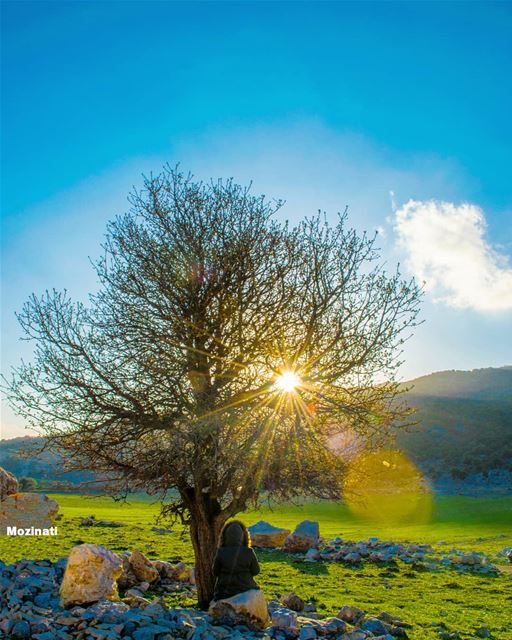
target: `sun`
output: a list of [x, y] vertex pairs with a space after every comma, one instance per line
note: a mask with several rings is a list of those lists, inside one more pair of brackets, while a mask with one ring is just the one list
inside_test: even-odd
[[297, 373], [293, 371], [284, 371], [278, 376], [276, 380], [275, 385], [280, 391], [289, 393], [294, 391], [297, 387], [301, 385], [301, 380]]

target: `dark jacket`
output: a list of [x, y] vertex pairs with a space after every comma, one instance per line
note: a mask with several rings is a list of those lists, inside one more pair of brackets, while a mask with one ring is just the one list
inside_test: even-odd
[[242, 528], [236, 523], [231, 523], [226, 529], [224, 537], [224, 545], [219, 548], [215, 557], [213, 567], [213, 573], [216, 578], [214, 596], [214, 600], [228, 598], [248, 590], [259, 588], [253, 578], [260, 570], [259, 563], [253, 550], [249, 547], [244, 545], [244, 534]]

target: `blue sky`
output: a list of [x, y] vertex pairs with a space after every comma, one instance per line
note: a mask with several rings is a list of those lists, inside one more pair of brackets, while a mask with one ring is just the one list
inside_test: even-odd
[[[407, 378], [437, 370], [512, 364], [512, 175], [510, 153], [512, 138], [512, 3], [446, 2], [83, 2], [3, 2], [2, 7], [2, 370], [7, 371], [22, 355], [29, 357], [28, 345], [18, 343], [20, 333], [14, 315], [31, 292], [65, 288], [78, 299], [97, 286], [87, 258], [97, 256], [107, 220], [126, 209], [126, 195], [144, 172], [157, 171], [164, 162], [179, 162], [201, 178], [231, 176], [243, 183], [253, 179], [254, 190], [287, 200], [282, 216], [295, 220], [320, 208], [332, 214], [349, 204], [350, 221], [357, 229], [379, 229], [382, 253], [391, 266], [399, 260], [405, 272], [428, 282], [422, 325], [407, 344], [402, 375]], [[23, 425], [5, 406], [2, 413], [3, 438], [20, 433]]]

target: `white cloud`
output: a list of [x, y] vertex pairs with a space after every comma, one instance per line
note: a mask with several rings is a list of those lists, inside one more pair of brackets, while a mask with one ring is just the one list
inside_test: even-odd
[[497, 252], [486, 239], [486, 221], [483, 211], [478, 207], [469, 203], [458, 205], [448, 202], [432, 200], [426, 201], [410, 200], [395, 212], [395, 228], [399, 244], [407, 253], [407, 265], [417, 278], [426, 282], [425, 287], [434, 295], [434, 300], [458, 308], [470, 308], [483, 312], [512, 310], [512, 270], [508, 257]]

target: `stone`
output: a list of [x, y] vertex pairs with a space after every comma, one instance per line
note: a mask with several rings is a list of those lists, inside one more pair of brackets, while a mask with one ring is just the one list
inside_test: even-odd
[[36, 633], [32, 635], [32, 640], [56, 640], [56, 638], [55, 634], [51, 631], [44, 631], [46, 632]]
[[166, 535], [171, 534], [174, 532], [170, 529], [159, 527], [154, 526], [151, 529], [152, 532], [162, 535]]
[[363, 622], [360, 627], [363, 630], [372, 632], [375, 635], [384, 635], [388, 633], [389, 627], [382, 622], [382, 621], [377, 618], [369, 618]]
[[354, 625], [359, 623], [365, 615], [363, 611], [359, 607], [348, 605], [342, 607], [337, 615], [337, 617], [343, 621], [347, 622]]
[[12, 628], [11, 632], [11, 636], [13, 640], [30, 640], [31, 636], [31, 631], [30, 626], [28, 622], [24, 620], [19, 620], [21, 621], [16, 622]]
[[336, 636], [346, 631], [347, 627], [346, 623], [340, 619], [336, 617], [331, 617], [321, 620], [317, 621], [315, 626], [321, 635], [332, 635]]
[[266, 599], [262, 591], [258, 589], [253, 589], [241, 593], [227, 599], [214, 601], [210, 604], [209, 613], [212, 617], [221, 621], [225, 621], [229, 624], [245, 624], [250, 627], [261, 629], [265, 628], [268, 622], [268, 611]]
[[122, 571], [122, 563], [117, 555], [100, 545], [85, 543], [73, 548], [70, 552], [60, 590], [61, 606], [67, 606], [77, 604], [83, 604], [96, 602], [102, 599], [113, 600], [118, 600], [117, 581]]
[[165, 579], [174, 580], [175, 572], [174, 567], [171, 563], [164, 561], [160, 560], [156, 560], [152, 562], [153, 567], [157, 570], [161, 578]]
[[314, 628], [313, 627], [308, 625], [305, 625], [300, 628], [299, 636], [299, 640], [314, 640], [318, 637], [316, 632]]
[[317, 548], [310, 548], [306, 553], [304, 559], [307, 562], [313, 562], [318, 560], [321, 559], [321, 555]]
[[276, 527], [265, 521], [262, 520], [248, 527], [248, 530], [250, 535], [252, 546], [264, 548], [277, 548], [283, 546], [286, 537], [290, 534], [290, 530], [288, 529]]
[[281, 602], [285, 607], [294, 611], [299, 612], [303, 611], [305, 604], [303, 600], [297, 595], [293, 593], [289, 593], [281, 596]]
[[318, 547], [319, 541], [319, 527], [318, 522], [306, 520], [297, 525], [294, 531], [286, 537], [284, 544], [286, 551], [293, 552], [307, 552], [310, 548], [314, 548]]
[[179, 562], [173, 567], [173, 571], [174, 579], [181, 582], [189, 582], [190, 578], [190, 570], [183, 562]]
[[153, 640], [160, 634], [167, 633], [171, 630], [167, 627], [165, 627], [158, 625], [148, 625], [150, 626], [145, 626], [135, 631], [132, 636], [134, 640]]
[[291, 631], [295, 631], [298, 630], [298, 621], [296, 612], [284, 607], [276, 610], [272, 612], [272, 626], [276, 629], [283, 629]]
[[153, 565], [151, 561], [138, 550], [133, 550], [129, 560], [131, 568], [133, 572], [140, 582], [146, 581], [152, 583], [159, 579], [159, 574], [157, 569]]
[[35, 596], [34, 601], [35, 605], [39, 607], [46, 608], [49, 604], [52, 597], [52, 593], [50, 592], [44, 592]]
[[5, 497], [0, 503], [0, 535], [7, 535], [7, 526], [16, 527], [22, 529], [33, 528], [42, 530], [51, 528], [57, 515], [59, 507], [56, 501], [41, 493], [13, 493]]
[[355, 552], [350, 552], [343, 558], [346, 563], [353, 564], [357, 564], [361, 561], [361, 557], [359, 553]]
[[136, 585], [139, 581], [132, 568], [130, 562], [129, 556], [123, 553], [119, 558], [120, 558], [122, 565], [122, 571], [117, 581], [119, 586], [123, 589], [128, 589]]
[[17, 480], [14, 475], [9, 472], [0, 466], [0, 500], [4, 500], [4, 498], [11, 494], [17, 493], [19, 490], [19, 485]]
[[117, 528], [126, 526], [124, 523], [117, 521], [99, 520], [95, 519], [97, 518], [93, 515], [87, 517], [81, 518], [80, 526], [87, 526], [108, 527]]

